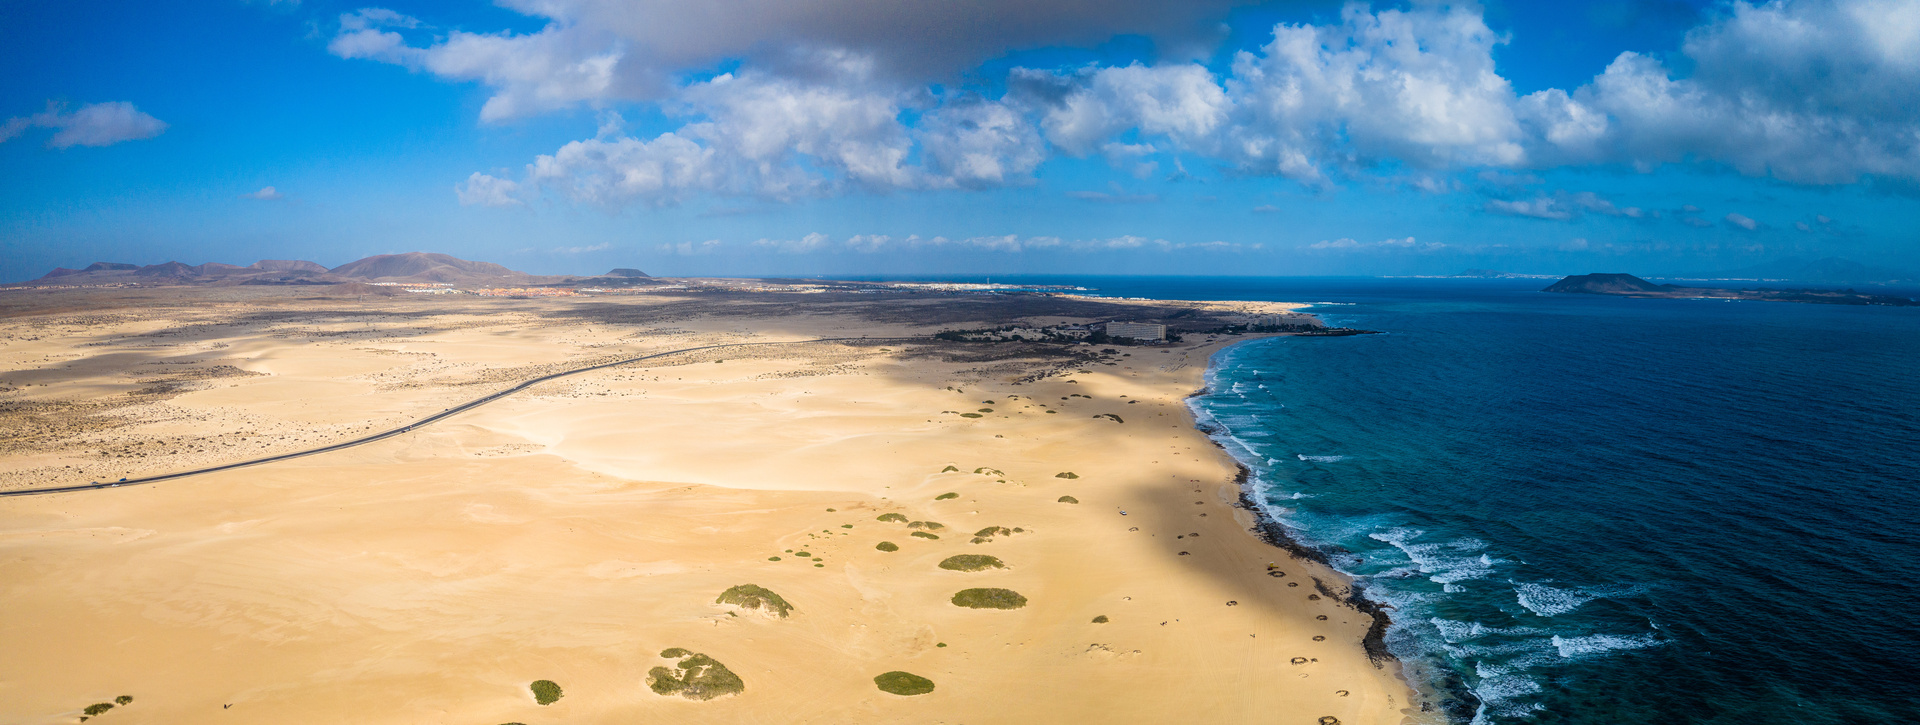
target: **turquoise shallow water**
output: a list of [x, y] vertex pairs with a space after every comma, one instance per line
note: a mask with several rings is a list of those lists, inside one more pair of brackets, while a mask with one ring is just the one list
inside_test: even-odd
[[1646, 300], [1537, 293], [1548, 281], [1104, 278], [1022, 278], [1033, 283], [1078, 283], [1118, 296], [1309, 301], [1329, 321], [1388, 333], [1346, 338], [1272, 338], [1239, 344], [1216, 357], [1208, 394], [1192, 402], [1223, 444], [1253, 470], [1259, 503], [1305, 542], [1323, 548], [1377, 600], [1394, 607], [1390, 646], [1417, 674], [1453, 694], [1443, 706], [1462, 723], [1920, 724], [1920, 686], [1910, 670], [1920, 633], [1920, 310], [1738, 302]]

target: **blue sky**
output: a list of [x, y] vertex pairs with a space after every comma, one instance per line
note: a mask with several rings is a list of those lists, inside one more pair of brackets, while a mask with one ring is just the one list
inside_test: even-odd
[[1655, 0], [1579, 3], [1397, 4], [984, 0], [974, 3], [746, 0], [723, 6], [644, 0], [503, 0], [497, 4], [211, 1], [186, 5], [75, 1], [0, 5], [0, 233], [6, 282], [95, 261], [244, 263], [290, 257], [335, 265], [369, 254], [436, 250], [538, 273], [583, 273], [628, 266], [671, 275], [832, 275], [992, 273], [1448, 274], [1470, 266], [1536, 273], [1711, 271], [1795, 256], [1839, 256], [1890, 267], [1920, 270], [1920, 0], [1838, 0], [1752, 4]]

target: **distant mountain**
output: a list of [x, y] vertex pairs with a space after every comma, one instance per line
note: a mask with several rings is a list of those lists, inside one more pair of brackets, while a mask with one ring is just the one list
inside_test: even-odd
[[323, 266], [313, 262], [301, 260], [260, 260], [249, 267], [252, 269], [265, 271], [292, 272], [314, 274], [326, 274], [329, 270]]
[[[333, 285], [372, 282], [399, 282], [494, 286], [534, 284], [563, 284], [578, 277], [537, 277], [493, 263], [466, 260], [444, 254], [415, 252], [367, 257], [330, 269], [316, 263], [302, 260], [262, 260], [246, 267], [212, 261], [194, 266], [176, 261], [144, 266], [123, 263], [97, 262], [83, 269], [57, 268], [40, 278], [20, 285], [97, 285], [120, 284], [161, 285]], [[621, 268], [595, 279], [614, 285], [652, 284], [652, 277], [637, 269]]]
[[611, 277], [621, 277], [646, 278], [652, 276], [640, 270], [628, 268], [615, 268], [602, 276]]
[[464, 260], [450, 255], [435, 253], [411, 252], [400, 254], [371, 256], [333, 268], [329, 273], [342, 277], [371, 280], [454, 283], [466, 283], [488, 281], [505, 281], [501, 278], [522, 278], [530, 276], [493, 263]]
[[1593, 274], [1569, 276], [1544, 289], [1547, 292], [1625, 295], [1626, 294], [1660, 294], [1667, 293], [1679, 288], [1672, 285], [1657, 285], [1630, 274], [1620, 273], [1593, 273]]
[[1880, 284], [1913, 281], [1920, 278], [1912, 273], [1872, 266], [1839, 257], [1812, 259], [1793, 257], [1741, 268], [1716, 272], [1679, 275], [1672, 277], [1678, 279], [1693, 279], [1783, 281], [1823, 284]]
[[1699, 287], [1685, 287], [1669, 284], [1654, 284], [1631, 274], [1617, 273], [1596, 273], [1567, 277], [1544, 289], [1545, 292], [1595, 294], [1647, 298], [1706, 299], [1773, 301], [1819, 304], [1900, 306], [1920, 306], [1920, 302], [1907, 297], [1859, 293], [1851, 289], [1837, 291], [1829, 289], [1734, 289]]

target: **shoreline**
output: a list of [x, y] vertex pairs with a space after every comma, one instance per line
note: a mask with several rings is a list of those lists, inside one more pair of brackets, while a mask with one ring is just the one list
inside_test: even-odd
[[[1290, 558], [1317, 565], [1345, 591], [1334, 591], [1320, 577], [1310, 577], [1320, 593], [1369, 617], [1371, 622], [1361, 644], [1368, 661], [1378, 668], [1389, 670], [1406, 689], [1410, 702], [1419, 702], [1418, 714], [1435, 713], [1439, 718], [1436, 723], [1448, 722], [1442, 708], [1436, 705], [1425, 688], [1409, 679], [1404, 663], [1389, 650], [1385, 640], [1392, 623], [1389, 606], [1369, 599], [1364, 595], [1365, 588], [1350, 575], [1336, 568], [1327, 552], [1302, 544], [1286, 526], [1261, 505], [1255, 494], [1252, 469], [1216, 438], [1217, 430], [1202, 420], [1198, 399], [1213, 393], [1213, 378], [1220, 365], [1219, 356], [1234, 347], [1274, 337], [1306, 335], [1262, 334], [1256, 337], [1222, 345], [1209, 352], [1202, 374], [1202, 386], [1183, 399], [1195, 430], [1233, 463], [1237, 471], [1234, 483], [1239, 493], [1235, 506], [1248, 511], [1253, 523], [1247, 531], [1263, 543], [1286, 552]], [[1406, 722], [1415, 722], [1415, 715], [1409, 714]]]

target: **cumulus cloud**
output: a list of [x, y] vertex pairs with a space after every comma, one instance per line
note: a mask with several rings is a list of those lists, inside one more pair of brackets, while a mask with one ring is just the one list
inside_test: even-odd
[[1024, 0], [984, 0], [968, 3], [900, 3], [887, 0], [743, 0], [722, 5], [651, 0], [505, 0], [499, 4], [548, 23], [537, 32], [481, 34], [454, 30], [410, 46], [399, 30], [425, 29], [419, 20], [377, 7], [343, 14], [329, 48], [335, 55], [400, 64], [455, 80], [479, 80], [494, 91], [482, 114], [493, 121], [580, 103], [659, 100], [675, 94], [674, 78], [682, 72], [746, 57], [758, 67], [794, 70], [803, 76], [809, 52], [827, 49], [876, 59], [878, 72], [894, 82], [913, 83], [946, 79], [1015, 49], [1102, 42], [1116, 34], [1141, 34], [1160, 40], [1174, 53], [1200, 50], [1203, 40], [1218, 32], [1217, 21], [1242, 0], [1200, 0], [1172, 4], [1155, 0], [1077, 0], [1037, 3]]
[[240, 195], [240, 198], [247, 199], [267, 201], [275, 201], [284, 199], [284, 195], [272, 186], [266, 186], [254, 192]]
[[984, 188], [1031, 181], [1032, 171], [1047, 157], [1046, 149], [1038, 130], [1019, 109], [1005, 103], [970, 98], [941, 109], [925, 117], [919, 126], [920, 142], [928, 161], [927, 166], [938, 181], [933, 185], [948, 185], [969, 188]]
[[497, 178], [487, 174], [476, 172], [470, 175], [466, 183], [456, 186], [455, 191], [461, 205], [478, 205], [492, 207], [510, 207], [524, 204], [516, 195], [520, 186], [515, 181]]
[[1364, 243], [1350, 238], [1343, 238], [1332, 240], [1325, 240], [1306, 245], [1306, 249], [1320, 251], [1347, 252], [1433, 252], [1448, 248], [1446, 244], [1437, 242], [1419, 243], [1415, 237], [1410, 236], [1403, 238], [1389, 238], [1381, 241]]
[[[1275, 25], [1264, 45], [1235, 54], [1220, 72], [1176, 54], [1148, 64], [1011, 69], [1001, 98], [943, 91], [940, 82], [1008, 50], [1176, 27], [1196, 28], [1223, 17], [1224, 0], [1209, 3], [1091, 2], [1038, 3], [984, 0], [988, 7], [836, 0], [803, 3], [745, 0], [726, 11], [753, 23], [723, 22], [718, 8], [641, 0], [506, 0], [505, 6], [547, 22], [543, 29], [521, 33], [439, 32], [417, 19], [375, 7], [343, 15], [328, 48], [338, 56], [399, 64], [451, 80], [480, 82], [491, 93], [481, 117], [496, 121], [562, 108], [642, 101], [687, 119], [682, 127], [646, 139], [604, 132], [537, 159], [521, 183], [525, 194], [549, 188], [582, 203], [670, 205], [698, 193], [742, 194], [785, 200], [862, 190], [979, 189], [1029, 183], [1050, 155], [1101, 156], [1114, 167], [1145, 179], [1184, 156], [1208, 158], [1236, 173], [1284, 176], [1314, 188], [1384, 170], [1418, 188], [1438, 193], [1457, 189], [1444, 175], [1463, 170], [1494, 170], [1500, 180], [1525, 180], [1530, 169], [1570, 165], [1618, 165], [1649, 171], [1670, 163], [1722, 163], [1742, 173], [1806, 184], [1852, 183], [1866, 176], [1920, 178], [1920, 0], [1781, 0], [1727, 5], [1687, 34], [1672, 63], [1638, 52], [1621, 53], [1585, 85], [1519, 95], [1497, 70], [1493, 55], [1505, 41], [1476, 6], [1427, 4], [1382, 11], [1351, 3], [1331, 23]], [[1563, 195], [1485, 203], [1488, 212], [1555, 220], [1583, 214], [1650, 219], [1658, 214], [1593, 197]], [[726, 60], [738, 69], [709, 80], [675, 80]]]
[[1755, 220], [1746, 216], [1736, 213], [1730, 213], [1725, 216], [1725, 220], [1732, 226], [1749, 231], [1757, 231], [1762, 225]]
[[1564, 221], [1572, 219], [1575, 213], [1565, 208], [1556, 200], [1544, 197], [1532, 200], [1502, 200], [1496, 199], [1487, 201], [1483, 208], [1487, 211], [1498, 214]]
[[45, 145], [51, 148], [64, 149], [76, 146], [103, 147], [127, 141], [152, 138], [166, 131], [168, 124], [140, 111], [132, 103], [121, 101], [85, 105], [70, 113], [65, 111], [64, 104], [49, 102], [44, 112], [30, 116], [12, 118], [0, 125], [0, 142], [5, 142], [33, 127], [56, 129]]

